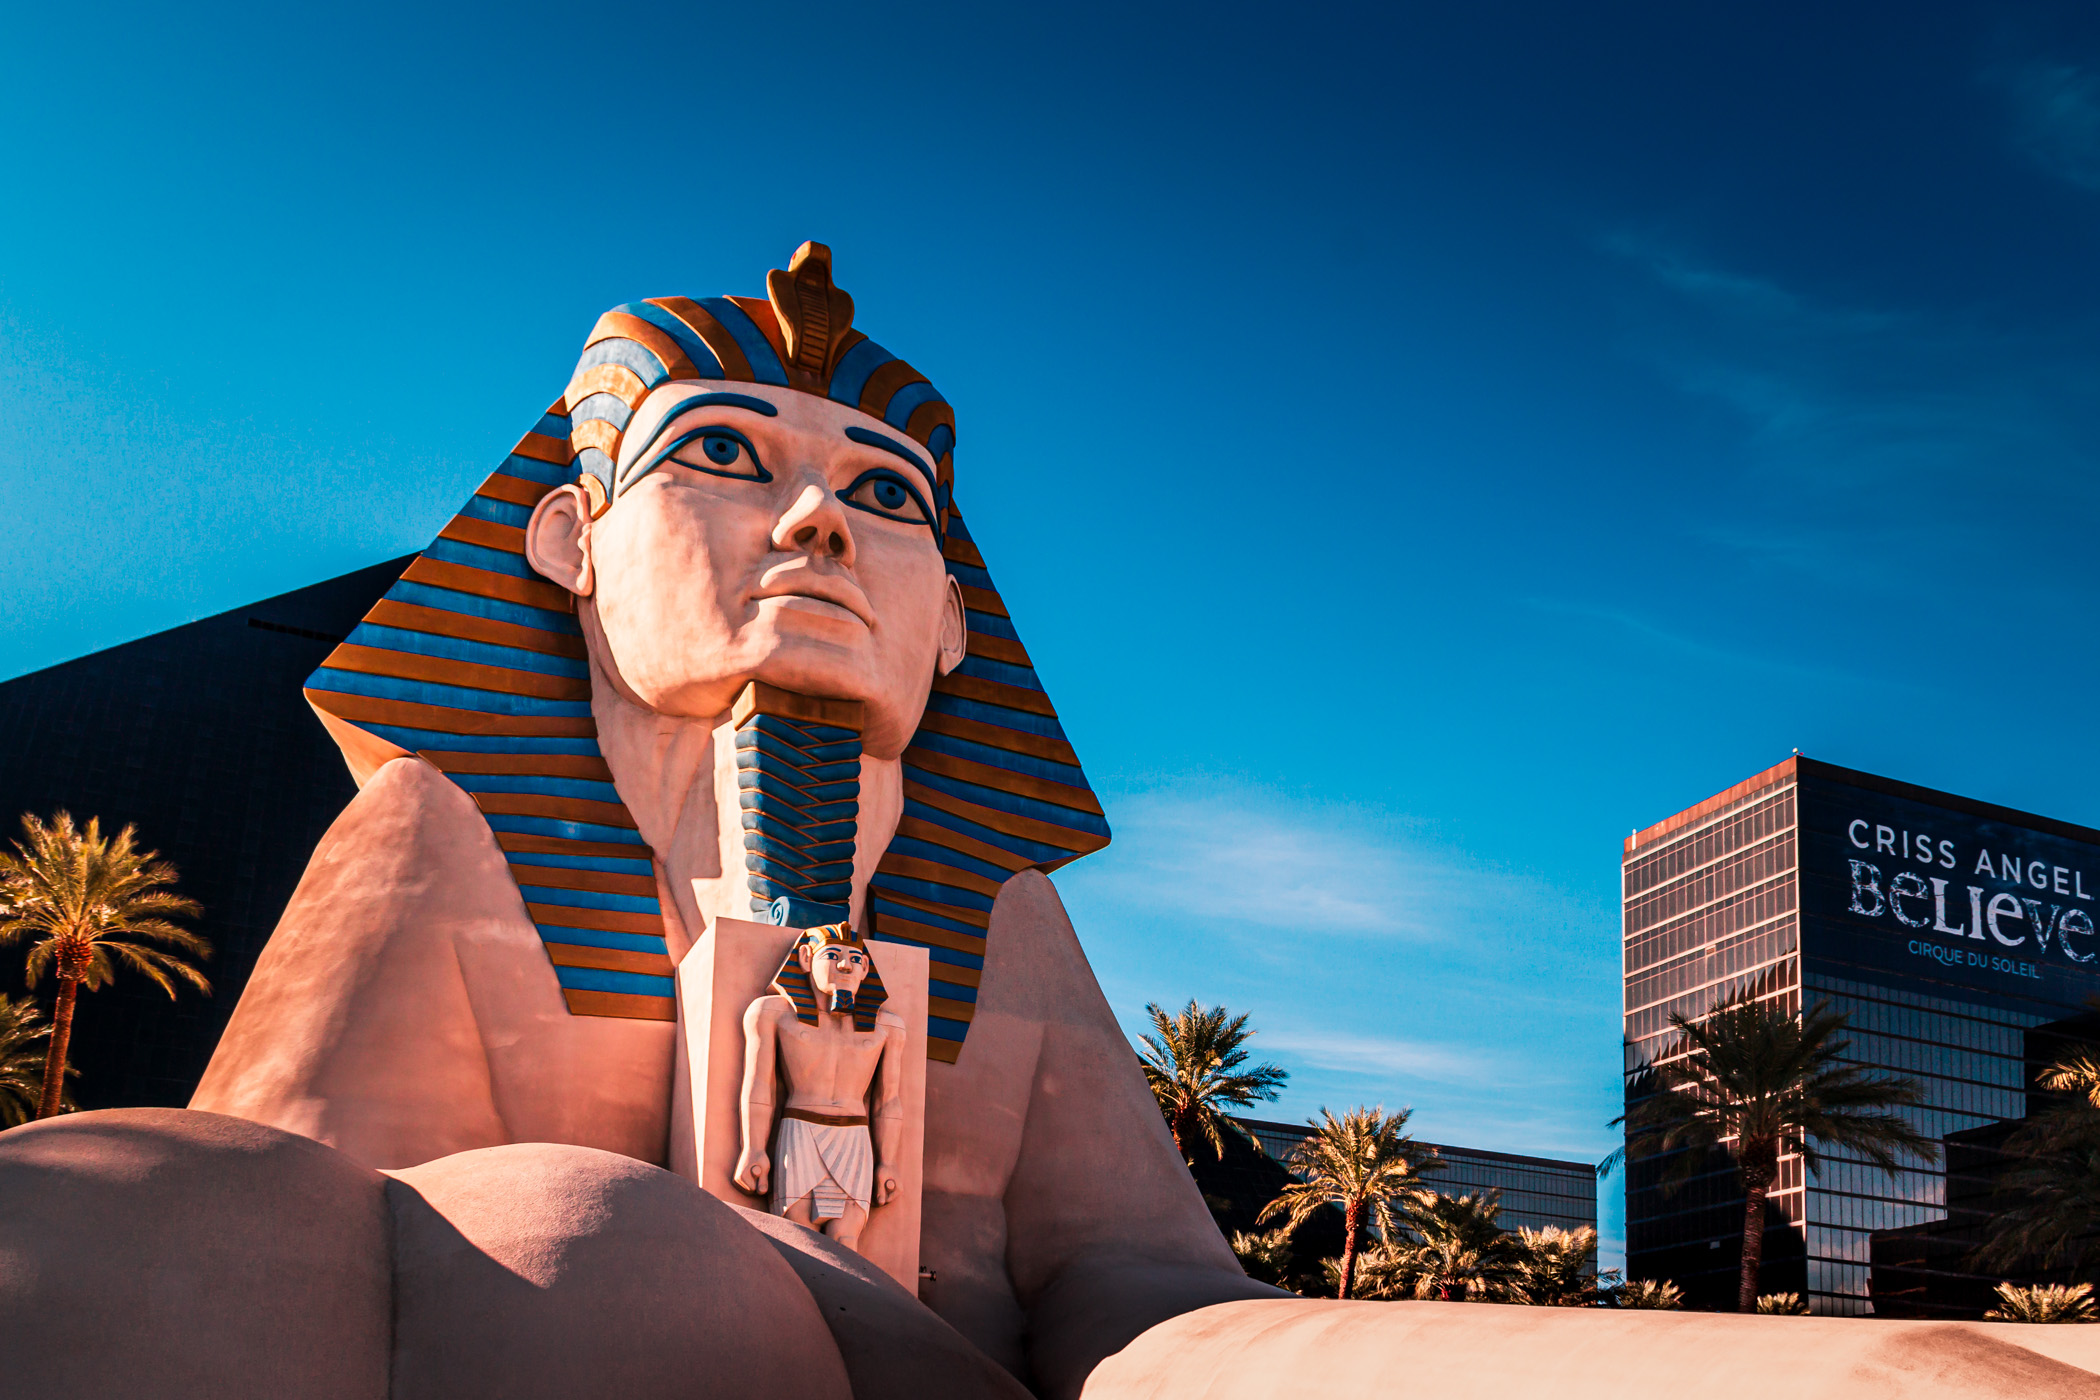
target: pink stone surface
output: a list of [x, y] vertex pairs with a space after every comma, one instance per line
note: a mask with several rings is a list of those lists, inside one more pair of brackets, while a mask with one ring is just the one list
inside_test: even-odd
[[374, 1167], [404, 1167], [465, 1150], [517, 1141], [571, 1142], [661, 1163], [665, 1154], [672, 1033], [668, 1023], [571, 1016], [563, 1002], [548, 955], [485, 820], [464, 792], [419, 759], [399, 759], [380, 769], [325, 836], [252, 976], [190, 1106], [272, 1125], [325, 1142]]
[[737, 1206], [738, 1214], [769, 1240], [809, 1290], [830, 1329], [851, 1378], [855, 1400], [1030, 1400], [1030, 1391], [865, 1258], [812, 1231], [768, 1213]]
[[576, 1147], [535, 1144], [478, 1150], [396, 1173], [387, 1194], [394, 1218], [397, 1299], [392, 1400], [572, 1400], [593, 1394], [640, 1400], [792, 1396], [799, 1400], [848, 1400], [852, 1393], [839, 1352], [811, 1295], [774, 1248], [733, 1211], [680, 1177], [620, 1155]]
[[235, 1118], [176, 1110], [136, 1109], [77, 1114], [0, 1132], [0, 1393], [25, 1398], [150, 1396], [157, 1400], [386, 1400], [390, 1306], [388, 1220], [383, 1177], [308, 1139]]
[[1084, 1386], [1084, 1400], [1267, 1400], [1293, 1395], [1521, 1400], [1548, 1394], [1559, 1400], [1621, 1400], [1628, 1395], [1697, 1396], [1705, 1400], [1956, 1400], [2089, 1400], [2100, 1395], [2100, 1376], [2060, 1357], [2100, 1360], [2100, 1342], [2079, 1337], [2100, 1328], [1537, 1308], [1482, 1304], [1285, 1300], [1230, 1303], [1194, 1311], [1151, 1329], [1099, 1366]]
[[[764, 995], [799, 930], [720, 917], [678, 968], [678, 1040], [672, 1087], [671, 1168], [727, 1203], [765, 1211], [768, 1202], [739, 1189], [732, 1181], [742, 1137], [739, 1104], [745, 1053], [743, 1015], [752, 1002]], [[902, 1068], [903, 1126], [899, 1157], [899, 1188], [889, 1203], [874, 1207], [861, 1237], [860, 1253], [908, 1290], [916, 1288], [919, 1260], [925, 1105], [928, 954], [923, 948], [877, 942], [871, 950], [889, 998], [884, 1007], [904, 1019], [908, 1035]]]

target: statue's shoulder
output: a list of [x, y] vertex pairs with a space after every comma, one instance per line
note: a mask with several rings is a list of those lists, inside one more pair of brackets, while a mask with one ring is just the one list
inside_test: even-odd
[[763, 1024], [777, 1024], [783, 1016], [792, 1019], [795, 1015], [795, 1006], [790, 998], [780, 993], [770, 991], [752, 1000], [746, 1009], [744, 1019], [747, 1028], [755, 1028]]
[[903, 1032], [908, 1029], [902, 1016], [885, 1004], [877, 1011], [876, 1022], [878, 1027]]
[[517, 888], [496, 837], [471, 797], [435, 768], [419, 759], [404, 757], [386, 763], [375, 772], [325, 834], [310, 863], [306, 879], [358, 891], [364, 898], [439, 906], [424, 912], [482, 918], [523, 916]]

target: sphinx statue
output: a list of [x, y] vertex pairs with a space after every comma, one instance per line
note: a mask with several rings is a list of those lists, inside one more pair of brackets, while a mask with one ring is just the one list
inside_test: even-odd
[[[307, 685], [361, 789], [317, 849], [188, 1109], [83, 1113], [0, 1133], [0, 1377], [26, 1395], [490, 1400], [608, 1394], [639, 1400], [787, 1393], [824, 1400], [1109, 1400], [1340, 1392], [1617, 1395], [1638, 1384], [1714, 1394], [2096, 1395], [2100, 1352], [2063, 1329], [1622, 1314], [1295, 1299], [1244, 1276], [1192, 1181], [1046, 875], [1108, 842], [1105, 819], [956, 501], [955, 414], [924, 376], [862, 334], [822, 245], [805, 244], [757, 297], [652, 298], [600, 317], [565, 390]], [[681, 1174], [683, 1062], [710, 1007], [687, 996], [688, 971], [763, 933], [776, 991], [737, 1005], [742, 1075], [734, 1185], [711, 1191]], [[894, 1192], [917, 1193], [916, 1289], [872, 1267], [848, 1245]], [[924, 1076], [917, 1172], [902, 1168], [896, 1072]], [[875, 996], [885, 963], [925, 969], [911, 1018]]]

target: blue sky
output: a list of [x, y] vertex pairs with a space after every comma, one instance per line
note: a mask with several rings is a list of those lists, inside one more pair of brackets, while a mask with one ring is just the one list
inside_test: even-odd
[[959, 408], [958, 494], [1119, 835], [1059, 880], [1116, 1010], [1197, 997], [1247, 1010], [1293, 1081], [1275, 1117], [1364, 1102], [1410, 1104], [1429, 1139], [1595, 1159], [1610, 1146], [1617, 1054], [1616, 856], [1620, 837], [1800, 749], [1818, 757], [2088, 823], [2100, 823], [2091, 618], [2100, 337], [2100, 22], [2078, 5], [1459, 6], [636, 7], [613, 19], [565, 9], [16, 7], [0, 66], [9, 166], [0, 249], [0, 475], [12, 513], [0, 674], [14, 674], [421, 546], [561, 386], [596, 312], [642, 295], [752, 293], [802, 238], [827, 241], [868, 330], [928, 372]]

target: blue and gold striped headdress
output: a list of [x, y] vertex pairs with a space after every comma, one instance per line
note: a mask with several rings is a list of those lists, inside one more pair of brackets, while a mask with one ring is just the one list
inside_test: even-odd
[[852, 1012], [856, 1029], [863, 1033], [874, 1031], [881, 1006], [889, 998], [872, 950], [849, 925], [841, 923], [810, 928], [790, 947], [770, 989], [790, 999], [801, 1022], [814, 1026], [818, 1021], [818, 999], [811, 973], [800, 966], [799, 953], [806, 946], [814, 953], [829, 945], [859, 949], [868, 956], [868, 971], [855, 997]]
[[571, 1014], [671, 1020], [675, 1006], [653, 855], [621, 800], [597, 745], [586, 653], [570, 593], [534, 572], [523, 556], [523, 528], [539, 499], [558, 485], [587, 480], [586, 491], [613, 500], [620, 436], [641, 395], [679, 377], [772, 384], [846, 403], [919, 441], [937, 463], [942, 551], [965, 601], [969, 648], [955, 673], [935, 679], [921, 725], [903, 756], [905, 812], [870, 884], [867, 934], [930, 949], [929, 1055], [954, 1062], [973, 1014], [992, 906], [1005, 879], [1022, 869], [1050, 870], [1108, 844], [1109, 829], [1006, 608], [952, 498], [953, 412], [923, 376], [851, 327], [852, 301], [831, 284], [828, 249], [805, 243], [787, 270], [770, 273], [767, 298], [660, 298], [626, 305], [599, 318], [570, 387], [308, 682], [305, 693], [361, 783], [385, 761], [412, 754], [432, 763], [469, 794], [486, 817], [544, 941]]

